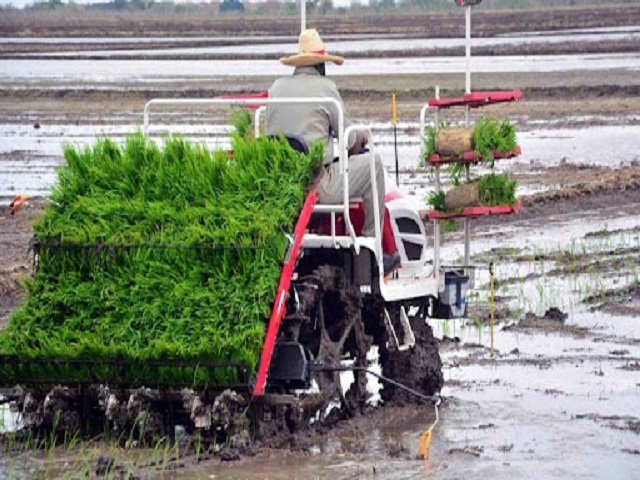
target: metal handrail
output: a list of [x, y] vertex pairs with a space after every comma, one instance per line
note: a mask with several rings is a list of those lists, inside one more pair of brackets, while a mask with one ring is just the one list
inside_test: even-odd
[[[420, 114], [419, 127], [420, 149], [420, 161], [426, 161], [425, 156], [425, 143], [423, 139], [425, 134], [426, 124], [426, 114], [429, 108], [430, 108], [427, 102], [421, 109]], [[433, 270], [437, 275], [441, 268], [440, 261], [440, 224], [438, 220], [434, 220], [434, 265]], [[435, 167], [435, 190], [437, 194], [441, 188], [440, 177], [440, 166], [436, 164]], [[435, 129], [439, 129], [439, 118], [438, 109], [436, 109]], [[436, 98], [439, 98], [439, 88], [437, 85], [436, 90]]]
[[422, 108], [420, 112], [419, 128], [420, 148], [420, 161], [424, 160], [425, 151], [425, 147], [423, 137], [425, 132], [426, 124], [426, 113], [429, 108], [429, 104], [427, 102]]
[[[259, 117], [258, 111], [264, 106], [274, 104], [326, 104], [333, 105], [338, 111], [338, 131], [339, 165], [344, 184], [343, 215], [346, 228], [353, 244], [357, 249], [356, 237], [349, 213], [348, 155], [344, 129], [344, 112], [341, 104], [336, 98], [320, 97], [292, 97], [290, 98], [261, 98], [239, 99], [220, 98], [204, 99], [152, 99], [145, 104], [143, 112], [143, 134], [147, 136], [150, 119], [150, 110], [153, 105], [224, 105], [233, 106], [261, 105], [256, 113]], [[255, 125], [258, 132], [259, 132], [259, 125]]]
[[260, 115], [267, 110], [265, 105], [259, 107], [255, 110], [254, 119], [254, 129], [255, 137], [259, 137], [260, 133]]

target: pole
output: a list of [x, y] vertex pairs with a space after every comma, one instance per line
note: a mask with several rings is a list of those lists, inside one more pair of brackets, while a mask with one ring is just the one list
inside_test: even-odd
[[471, 93], [471, 68], [470, 64], [471, 56], [471, 6], [467, 6], [466, 9], [466, 84], [466, 93], [469, 94]]
[[490, 345], [490, 353], [492, 357], [494, 353], [494, 334], [495, 312], [495, 305], [494, 282], [494, 264], [492, 261], [489, 265], [490, 279], [490, 338], [491, 336]]
[[[471, 28], [471, 7], [470, 5], [466, 7], [466, 56], [466, 67], [465, 86], [466, 94], [471, 94]], [[464, 244], [465, 269], [467, 269], [470, 263], [471, 222], [469, 218], [465, 218], [463, 222], [464, 226]], [[471, 118], [469, 105], [465, 105], [465, 124], [467, 128], [470, 124]], [[465, 167], [466, 180], [469, 181], [470, 169], [469, 163]]]
[[300, 0], [301, 4], [301, 32], [305, 30], [306, 30], [306, 0]]
[[394, 134], [395, 163], [396, 177], [396, 183], [398, 187], [400, 186], [399, 177], [399, 160], [398, 156], [397, 133], [397, 106], [395, 92], [392, 95], [392, 122]]

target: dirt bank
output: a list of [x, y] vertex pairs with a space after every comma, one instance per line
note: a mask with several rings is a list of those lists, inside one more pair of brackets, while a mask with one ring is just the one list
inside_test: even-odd
[[[47, 44], [0, 44], [0, 59], [17, 59], [42, 60], [58, 59], [71, 60], [163, 60], [274, 60], [288, 52], [275, 50], [268, 53], [177, 53], [173, 54], [165, 52], [154, 54], [152, 50], [187, 48], [206, 48], [199, 42], [189, 43], [179, 42], [174, 44], [168, 43], [153, 44], [142, 47], [138, 44], [94, 45], [90, 48], [85, 44], [62, 44], [58, 47]], [[618, 40], [603, 40], [599, 42], [579, 42], [571, 41], [548, 43], [534, 43], [513, 45], [481, 46], [473, 48], [473, 56], [490, 56], [552, 55], [623, 53], [635, 53], [640, 50], [640, 39], [635, 38], [627, 39], [623, 38]], [[390, 50], [379, 50], [373, 44], [368, 51], [344, 52], [338, 50], [331, 52], [350, 59], [373, 58], [437, 57], [456, 57], [465, 55], [465, 50], [463, 46], [452, 48], [421, 48]], [[127, 50], [142, 50], [146, 51], [135, 54], [126, 53]], [[425, 37], [424, 44], [428, 45], [429, 39]], [[68, 52], [61, 58], [59, 52]], [[375, 39], [383, 41], [384, 37]]]
[[32, 235], [31, 223], [41, 213], [43, 206], [43, 201], [37, 200], [25, 206], [15, 216], [11, 216], [9, 206], [4, 203], [0, 206], [0, 327], [4, 326], [9, 317], [9, 313], [18, 303], [22, 295], [23, 289], [21, 283], [22, 278], [29, 275], [33, 267], [33, 256], [28, 249]]
[[[220, 15], [214, 5], [180, 11], [158, 12], [127, 11], [125, 15], [119, 12], [69, 8], [50, 11], [5, 11], [0, 18], [0, 30], [3, 36], [84, 36], [89, 37], [112, 36], [200, 36], [255, 35], [295, 35], [299, 29], [299, 19], [297, 13], [288, 15], [283, 12], [278, 15]], [[597, 6], [545, 9], [488, 10], [480, 8], [474, 12], [473, 36], [492, 36], [517, 32], [552, 31], [565, 29], [631, 26], [640, 24], [640, 5], [603, 5]], [[310, 13], [308, 22], [325, 34], [394, 34], [409, 35], [424, 34], [427, 30], [431, 38], [459, 37], [464, 35], [463, 11], [457, 9], [447, 12], [427, 12], [420, 10], [401, 12], [388, 11], [374, 12], [368, 11], [321, 15]]]

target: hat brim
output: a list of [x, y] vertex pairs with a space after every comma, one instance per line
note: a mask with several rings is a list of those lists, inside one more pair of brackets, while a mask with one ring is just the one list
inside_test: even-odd
[[281, 58], [280, 61], [283, 65], [298, 67], [311, 66], [327, 62], [332, 62], [338, 65], [342, 65], [344, 62], [344, 57], [327, 54], [297, 54], [290, 56]]

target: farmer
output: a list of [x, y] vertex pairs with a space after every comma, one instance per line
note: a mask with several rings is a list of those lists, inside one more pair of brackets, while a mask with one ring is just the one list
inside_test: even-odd
[[[334, 158], [333, 139], [338, 129], [338, 113], [336, 108], [329, 104], [274, 104], [268, 105], [266, 115], [266, 135], [284, 134], [288, 136], [301, 137], [309, 146], [320, 139], [324, 144], [324, 171], [318, 186], [319, 202], [327, 204], [338, 204], [343, 202], [343, 179], [341, 175], [338, 160]], [[299, 37], [298, 54], [279, 59], [285, 65], [295, 67], [293, 75], [276, 80], [269, 90], [269, 98], [304, 97], [326, 97], [338, 100], [344, 113], [344, 128], [348, 127], [351, 123], [345, 111], [343, 102], [334, 82], [325, 76], [325, 62], [330, 61], [340, 66], [344, 61], [343, 57], [326, 54], [323, 42], [315, 29], [309, 29], [302, 32]], [[365, 148], [368, 141], [365, 132], [355, 131], [348, 137], [349, 163], [349, 192], [351, 196], [364, 198], [365, 220], [362, 236], [375, 236], [374, 202], [378, 203], [381, 229], [383, 224], [384, 212], [385, 183], [383, 166], [380, 157], [376, 155], [375, 162], [377, 189], [377, 198], [373, 198], [371, 187], [370, 158], [372, 154]], [[400, 255], [395, 252], [391, 254], [385, 254], [383, 260], [385, 276], [400, 265]]]

